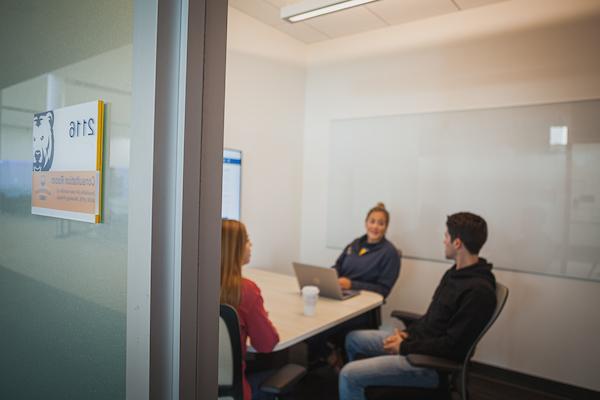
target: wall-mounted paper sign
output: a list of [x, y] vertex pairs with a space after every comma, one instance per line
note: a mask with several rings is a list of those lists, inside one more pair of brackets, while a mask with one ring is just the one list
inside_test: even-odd
[[101, 219], [102, 157], [104, 102], [99, 100], [91, 102], [35, 114], [33, 120], [33, 145], [32, 200], [32, 214], [62, 218], [94, 223], [99, 223]]

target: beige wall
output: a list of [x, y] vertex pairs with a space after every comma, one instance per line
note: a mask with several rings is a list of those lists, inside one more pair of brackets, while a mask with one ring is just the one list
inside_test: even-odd
[[291, 261], [299, 259], [302, 177], [302, 139], [303, 131], [306, 46], [284, 34], [249, 17], [229, 7], [225, 110], [225, 147], [243, 150], [241, 220], [246, 223], [253, 245], [252, 266], [265, 266], [275, 270], [285, 270], [291, 268]]
[[[600, 1], [514, 0], [489, 6], [321, 43], [309, 46], [305, 113], [301, 256], [303, 261], [326, 265], [334, 263], [337, 251], [326, 248], [328, 145], [330, 122], [335, 119], [532, 104], [600, 98]], [[505, 312], [480, 346], [476, 357], [478, 361], [600, 391], [597, 373], [600, 369], [600, 348], [597, 344], [597, 336], [600, 331], [600, 284], [590, 282], [497, 270], [497, 277], [512, 290]], [[435, 287], [447, 265], [405, 259], [401, 276], [387, 307], [424, 312]]]

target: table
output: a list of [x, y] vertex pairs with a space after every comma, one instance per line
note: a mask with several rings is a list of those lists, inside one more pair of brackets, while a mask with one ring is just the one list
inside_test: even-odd
[[[303, 302], [295, 275], [290, 276], [255, 268], [244, 268], [243, 276], [255, 282], [261, 290], [269, 317], [277, 329], [280, 337], [280, 341], [273, 351], [283, 350], [289, 347], [361, 314], [379, 308], [383, 303], [383, 297], [377, 293], [362, 291], [359, 295], [343, 301], [319, 297], [316, 308], [316, 314], [310, 317], [303, 315]], [[250, 347], [248, 351], [253, 351]]]

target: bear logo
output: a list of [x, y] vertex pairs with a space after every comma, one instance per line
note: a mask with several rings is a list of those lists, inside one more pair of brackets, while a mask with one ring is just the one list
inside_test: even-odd
[[52, 165], [54, 153], [54, 134], [53, 130], [54, 118], [53, 110], [41, 113], [34, 114], [33, 139], [33, 171], [49, 171]]

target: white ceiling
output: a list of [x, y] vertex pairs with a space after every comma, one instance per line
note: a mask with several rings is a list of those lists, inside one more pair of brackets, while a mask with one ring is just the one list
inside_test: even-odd
[[280, 7], [299, 2], [301, 0], [229, 0], [229, 4], [242, 12], [267, 24], [305, 43], [312, 43], [382, 28], [389, 26], [473, 8], [507, 0], [381, 0], [365, 5], [314, 18], [309, 20], [292, 24], [280, 18]]

